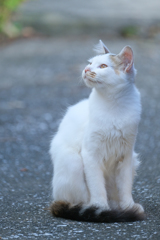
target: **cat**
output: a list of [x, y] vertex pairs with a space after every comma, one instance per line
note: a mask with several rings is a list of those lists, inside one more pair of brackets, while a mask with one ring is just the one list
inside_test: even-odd
[[139, 164], [138, 155], [134, 152], [134, 148], [141, 111], [141, 105], [140, 94], [134, 83], [136, 73], [133, 60], [133, 52], [130, 46], [124, 47], [119, 54], [116, 55], [111, 53], [101, 40], [96, 47], [97, 55], [89, 60], [89, 63], [82, 72], [82, 77], [87, 87], [93, 88], [89, 97], [68, 108], [67, 112], [60, 124], [58, 131], [51, 142], [50, 151], [54, 171], [52, 183], [53, 191], [53, 202], [50, 209], [54, 216], [80, 221], [97, 222], [113, 222], [136, 221], [145, 219], [144, 208], [139, 204], [134, 202], [132, 195], [132, 185], [135, 173]]

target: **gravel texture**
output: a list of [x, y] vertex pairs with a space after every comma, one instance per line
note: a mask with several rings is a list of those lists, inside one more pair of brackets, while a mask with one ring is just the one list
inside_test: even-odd
[[36, 239], [40, 240], [49, 239], [122, 239], [128, 240], [133, 239], [149, 239], [156, 240], [160, 239], [160, 141], [160, 103], [160, 45], [154, 41], [148, 40], [144, 41], [138, 40], [109, 39], [104, 35], [102, 39], [113, 53], [117, 53], [126, 45], [132, 45], [135, 55], [135, 65], [138, 71], [136, 82], [141, 93], [143, 110], [136, 147], [142, 161], [135, 183], [133, 191], [134, 199], [143, 205], [147, 214], [147, 220], [141, 222], [108, 224], [84, 223], [54, 218], [50, 214], [48, 209], [51, 199], [51, 186], [52, 168], [48, 152], [51, 137], [57, 129], [60, 120], [68, 106], [88, 96], [90, 90], [85, 87], [81, 81], [81, 71], [86, 64], [88, 58], [93, 56], [92, 47], [97, 43], [99, 38], [84, 35], [77, 37], [32, 39], [27, 41], [18, 41], [0, 48], [0, 167], [0, 239], [15, 239]]

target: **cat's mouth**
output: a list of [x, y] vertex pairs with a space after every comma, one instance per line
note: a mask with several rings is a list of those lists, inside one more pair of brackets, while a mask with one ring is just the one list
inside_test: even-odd
[[84, 70], [82, 76], [84, 80], [90, 82], [94, 84], [102, 84], [102, 82], [97, 80], [96, 78], [95, 80], [96, 74], [95, 72], [88, 72], [87, 70], [86, 74]]
[[86, 71], [88, 72], [84, 72], [84, 76], [85, 78], [89, 77], [94, 78], [96, 77], [96, 73], [94, 72]]
[[96, 78], [96, 73], [94, 72], [88, 72], [85, 74], [85, 78], [89, 81], [93, 83], [97, 83], [101, 84], [101, 82], [97, 80], [94, 80], [95, 76]]

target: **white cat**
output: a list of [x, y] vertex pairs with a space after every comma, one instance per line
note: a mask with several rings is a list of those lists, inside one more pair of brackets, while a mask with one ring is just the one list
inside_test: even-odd
[[134, 203], [132, 196], [132, 184], [136, 169], [139, 164], [134, 148], [141, 111], [140, 94], [135, 85], [134, 80], [136, 72], [133, 61], [133, 52], [130, 46], [124, 47], [121, 52], [117, 55], [110, 53], [106, 46], [100, 41], [95, 50], [100, 54], [91, 59], [82, 73], [82, 78], [87, 86], [93, 88], [89, 98], [82, 101], [69, 108], [60, 125], [57, 133], [51, 143], [50, 152], [54, 167], [54, 171], [52, 184], [53, 188], [53, 202], [51, 206], [51, 211], [54, 216], [83, 221], [104, 222], [135, 221], [144, 219], [144, 212], [143, 207], [139, 204]]

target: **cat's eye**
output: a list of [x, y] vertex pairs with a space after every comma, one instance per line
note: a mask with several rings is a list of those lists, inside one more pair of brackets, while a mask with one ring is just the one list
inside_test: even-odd
[[101, 67], [99, 68], [104, 68], [109, 67], [105, 64], [103, 64], [99, 66]]

